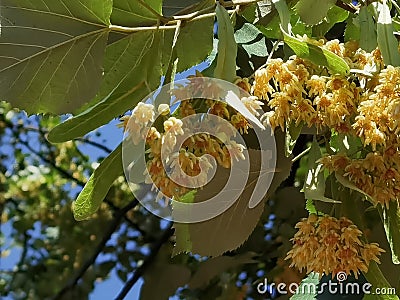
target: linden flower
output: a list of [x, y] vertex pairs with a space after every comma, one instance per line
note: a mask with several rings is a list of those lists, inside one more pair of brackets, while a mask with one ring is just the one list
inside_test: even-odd
[[243, 145], [239, 144], [234, 141], [230, 141], [226, 144], [226, 148], [228, 149], [230, 157], [236, 159], [236, 161], [239, 161], [240, 159], [245, 160], [245, 155], [244, 157], [243, 151], [245, 148]]
[[260, 98], [267, 99], [268, 99], [268, 94], [272, 92], [274, 90], [270, 84], [269, 82], [272, 78], [272, 74], [268, 73], [269, 72], [265, 69], [260, 69], [255, 72], [255, 79], [254, 84], [252, 88], [252, 94]]
[[170, 117], [169, 119], [164, 122], [164, 129], [166, 133], [169, 133], [175, 135], [183, 135], [184, 133], [183, 129], [182, 128], [183, 124], [182, 120], [180, 120], [174, 117]]
[[132, 117], [135, 123], [142, 124], [144, 124], [144, 126], [149, 122], [153, 122], [155, 114], [154, 110], [154, 106], [151, 104], [146, 104], [142, 102], [139, 102], [137, 106], [135, 108], [132, 113]]
[[251, 96], [247, 97], [242, 97], [241, 100], [242, 102], [246, 107], [253, 115], [258, 116], [260, 115], [258, 111], [257, 113], [257, 110], [261, 110], [263, 108], [260, 106], [265, 105], [260, 101], [258, 101], [258, 98], [254, 96]]
[[167, 104], [160, 104], [158, 107], [158, 113], [161, 115], [165, 116], [169, 114], [170, 112], [170, 106]]
[[230, 120], [233, 126], [237, 129], [238, 129], [241, 134], [248, 133], [248, 129], [250, 126], [250, 125], [246, 118], [244, 117], [239, 113], [231, 116], [231, 120]]
[[308, 95], [311, 97], [315, 95], [319, 95], [320, 96], [325, 92], [326, 88], [326, 82], [325, 78], [316, 75], [312, 75], [310, 79], [306, 81], [306, 86], [309, 90], [309, 91]]
[[124, 116], [119, 119], [120, 123], [118, 124], [117, 125], [118, 128], [124, 128], [124, 131], [126, 131], [128, 123], [129, 123], [130, 116], [124, 115], [126, 116]]
[[223, 102], [219, 101], [213, 101], [209, 104], [210, 106], [210, 108], [209, 113], [215, 115], [229, 119], [230, 114], [227, 108], [227, 104]]
[[189, 101], [181, 101], [179, 107], [179, 109], [181, 117], [183, 117], [195, 114], [196, 113]]
[[148, 130], [146, 138], [146, 143], [150, 145], [152, 142], [156, 141], [156, 140], [161, 138], [161, 135], [155, 127], [152, 127]]
[[296, 226], [298, 231], [292, 240], [293, 247], [288, 253], [286, 259], [291, 259], [291, 267], [296, 267], [301, 271], [306, 268], [307, 273], [314, 272], [321, 274], [332, 274], [332, 278], [339, 272], [345, 272], [348, 276], [352, 273], [357, 278], [360, 272], [367, 272], [369, 264], [372, 260], [379, 263], [378, 257], [383, 250], [376, 243], [366, 244], [359, 239], [362, 233], [350, 220], [344, 217], [339, 219], [329, 216], [318, 217], [312, 213], [307, 219], [302, 219]]

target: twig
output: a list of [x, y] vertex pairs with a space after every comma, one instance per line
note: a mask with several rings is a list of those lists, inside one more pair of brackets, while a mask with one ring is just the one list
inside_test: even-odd
[[150, 254], [148, 256], [143, 262], [143, 264], [138, 268], [136, 270], [132, 277], [125, 283], [126, 284], [114, 300], [123, 300], [135, 284], [144, 273], [154, 260], [159, 251], [161, 247], [169, 238], [173, 232], [172, 225], [173, 223], [171, 222], [166, 230], [164, 231], [159, 240], [152, 245]]
[[11, 285], [7, 288], [6, 295], [12, 291], [12, 286], [15, 279], [17, 275], [21, 270], [25, 262], [28, 252], [28, 243], [30, 236], [27, 232], [24, 232], [23, 236], [24, 236], [23, 242], [22, 251], [19, 261], [18, 261], [16, 270], [13, 271], [12, 277], [9, 283]]
[[97, 142], [90, 140], [86, 138], [77, 138], [76, 140], [90, 145], [98, 148], [109, 154], [113, 151], [112, 150], [106, 146]]
[[344, 1], [338, 0], [337, 0], [335, 4], [337, 6], [353, 14], [355, 14], [357, 12], [357, 8], [355, 8], [352, 4], [346, 3], [342, 2]]
[[298, 155], [292, 159], [292, 163], [293, 163], [300, 159], [305, 155], [311, 150], [311, 147], [309, 147], [303, 151]]
[[[142, 229], [141, 229], [137, 223], [135, 223], [125, 215], [124, 218], [124, 219], [131, 227], [137, 231], [143, 236], [145, 236], [147, 233]], [[106, 198], [104, 201], [114, 212], [118, 211], [119, 209], [112, 201]]]
[[112, 234], [116, 231], [120, 224], [122, 219], [128, 211], [134, 208], [139, 203], [136, 199], [131, 202], [126, 206], [121, 209], [116, 213], [114, 218], [109, 225], [109, 226], [102, 239], [95, 249], [91, 257], [87, 260], [85, 262], [70, 281], [52, 298], [54, 300], [61, 299], [64, 294], [68, 291], [72, 289], [84, 275], [88, 268], [94, 264], [96, 260], [99, 255], [103, 250], [106, 244], [110, 238]]

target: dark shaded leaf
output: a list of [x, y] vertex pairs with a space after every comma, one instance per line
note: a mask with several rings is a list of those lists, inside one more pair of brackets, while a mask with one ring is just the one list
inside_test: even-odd
[[191, 273], [189, 269], [185, 266], [165, 263], [158, 263], [151, 266], [144, 277], [145, 281], [141, 289], [140, 295], [140, 299], [145, 300], [160, 300], [167, 299], [174, 294], [178, 287], [185, 285], [188, 281], [190, 277]]
[[[269, 176], [270, 171], [260, 171], [260, 156], [259, 150], [249, 150], [250, 164], [250, 172], [246, 187], [236, 202], [223, 213], [212, 219], [198, 223], [188, 224], [174, 224], [177, 241], [174, 250], [174, 255], [184, 252], [190, 252], [206, 256], [218, 256], [227, 251], [236, 249], [246, 241], [254, 229], [264, 209], [264, 200], [253, 208], [249, 208], [249, 199], [253, 192], [258, 176]], [[220, 191], [229, 176], [229, 170], [218, 168], [213, 180], [202, 189], [197, 192], [195, 199], [196, 203], [212, 197]], [[271, 184], [265, 197], [265, 200], [269, 199], [284, 179], [289, 175], [292, 163], [291, 158], [286, 158], [283, 151], [278, 153], [276, 165], [277, 171], [274, 175]], [[277, 143], [277, 147], [283, 147], [284, 140], [281, 134], [276, 134]], [[182, 239], [187, 242], [184, 244], [177, 243]], [[192, 248], [186, 248], [188, 244]]]
[[398, 203], [390, 200], [389, 204], [389, 208], [380, 208], [379, 210], [382, 217], [386, 234], [387, 239], [392, 253], [392, 262], [395, 264], [400, 264], [400, 234], [399, 236], [400, 230], [400, 212]]
[[201, 263], [189, 282], [189, 288], [201, 288], [209, 283], [209, 281], [219, 274], [230, 269], [235, 268], [243, 264], [254, 263], [257, 261], [252, 258], [255, 256], [255, 253], [247, 253], [243, 254], [230, 257], [228, 256], [222, 256], [208, 259], [207, 261]]
[[360, 32], [359, 42], [360, 48], [364, 49], [365, 51], [370, 52], [377, 47], [377, 38], [376, 25], [370, 12], [366, 6], [362, 6], [360, 9], [358, 18], [359, 22]]
[[312, 27], [313, 36], [320, 37], [324, 37], [325, 34], [336, 24], [344, 21], [348, 18], [349, 14], [349, 12], [337, 6], [332, 6], [328, 11], [327, 16], [323, 22], [317, 25]]
[[178, 59], [177, 72], [183, 71], [205, 60], [213, 49], [213, 34], [214, 20], [213, 16], [208, 18], [202, 19], [188, 23], [181, 28], [176, 45], [176, 51]]

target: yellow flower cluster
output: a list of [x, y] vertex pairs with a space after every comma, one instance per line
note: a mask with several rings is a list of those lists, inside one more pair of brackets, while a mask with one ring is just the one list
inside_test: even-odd
[[[169, 106], [164, 104], [160, 105], [157, 109], [160, 115], [155, 121], [156, 109], [153, 105], [140, 103], [133, 111], [131, 116], [123, 116], [118, 127], [123, 127], [128, 132], [129, 136], [136, 145], [141, 141], [145, 141], [147, 152], [146, 158], [147, 164], [147, 169], [145, 182], [154, 184], [160, 192], [159, 196], [165, 195], [176, 200], [191, 190], [190, 186], [204, 186], [207, 182], [207, 175], [213, 166], [204, 154], [211, 155], [220, 167], [230, 168], [233, 161], [245, 159], [243, 152], [245, 147], [231, 139], [237, 135], [235, 131], [222, 124], [209, 124], [217, 127], [212, 129], [219, 134], [214, 136], [205, 132], [195, 134], [184, 140], [183, 135], [188, 129], [184, 127], [181, 119], [199, 112], [217, 116], [230, 122], [240, 133], [246, 132], [251, 127], [247, 120], [224, 102], [200, 99], [180, 101], [179, 107], [175, 112], [171, 113]], [[258, 101], [257, 97], [252, 96], [241, 99], [243, 104], [256, 116], [263, 103]], [[178, 99], [189, 99], [188, 89], [178, 86], [171, 93]], [[237, 85], [250, 89], [249, 83], [245, 80], [238, 80]], [[217, 94], [222, 92], [217, 86], [210, 86], [210, 90]], [[165, 166], [162, 161], [162, 153], [167, 156]], [[177, 152], [175, 145], [182, 145]]]
[[265, 68], [258, 70], [255, 74], [255, 78], [252, 89], [254, 95], [268, 102], [270, 110], [263, 115], [262, 120], [274, 128], [279, 127], [284, 131], [289, 124], [302, 125], [315, 128], [319, 132], [330, 131], [361, 139], [366, 151], [355, 159], [349, 157], [337, 156], [330, 156], [320, 161], [331, 171], [338, 171], [353, 182], [357, 187], [374, 198], [376, 203], [387, 205], [390, 200], [399, 200], [400, 182], [400, 160], [397, 156], [400, 146], [400, 67], [384, 66], [380, 51], [377, 49], [369, 53], [359, 49], [357, 43], [353, 42], [342, 44], [335, 40], [327, 42], [321, 41], [313, 41], [324, 48], [331, 51], [344, 59], [351, 69], [359, 71], [347, 76], [332, 75], [327, 68], [315, 65], [309, 61], [294, 56], [285, 62], [280, 59], [272, 59]]
[[301, 272], [304, 268], [307, 273], [314, 272], [327, 275], [331, 273], [333, 278], [338, 272], [345, 272], [348, 276], [352, 273], [357, 278], [360, 271], [367, 272], [371, 261], [380, 262], [378, 257], [383, 250], [375, 243], [366, 243], [361, 240], [362, 232], [348, 219], [344, 217], [338, 219], [328, 216], [319, 217], [312, 213], [306, 220], [306, 218], [296, 224], [298, 231], [292, 240], [293, 248], [288, 253], [286, 259], [292, 259], [291, 267], [296, 266]]
[[358, 158], [352, 159], [344, 155], [338, 154], [324, 157], [319, 161], [331, 172], [337, 172], [348, 179], [359, 189], [371, 196], [375, 204], [380, 204], [388, 207], [390, 201], [397, 201], [400, 196], [400, 172], [399, 174], [400, 159], [397, 148], [390, 147], [377, 151], [368, 153], [365, 158]]

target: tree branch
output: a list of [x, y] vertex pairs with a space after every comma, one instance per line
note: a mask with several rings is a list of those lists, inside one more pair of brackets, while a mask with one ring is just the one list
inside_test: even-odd
[[170, 237], [173, 233], [172, 227], [173, 223], [171, 222], [167, 228], [160, 237], [159, 240], [154, 243], [151, 248], [151, 252], [140, 267], [138, 267], [133, 275], [125, 284], [125, 285], [115, 299], [116, 300], [123, 300], [135, 284], [144, 273], [154, 260], [159, 251], [161, 247]]
[[358, 11], [357, 10], [352, 4], [344, 3], [343, 1], [339, 0], [337, 0], [335, 4], [337, 6], [345, 10], [350, 12], [350, 13], [354, 14]]
[[92, 255], [81, 267], [77, 272], [75, 276], [51, 299], [56, 300], [61, 299], [64, 294], [68, 291], [74, 288], [74, 287], [83, 276], [89, 267], [94, 264], [98, 256], [103, 250], [106, 244], [110, 238], [112, 234], [116, 231], [120, 224], [122, 219], [128, 211], [134, 208], [139, 203], [136, 199], [131, 202], [126, 206], [121, 209], [115, 213], [115, 217], [114, 218], [109, 225], [109, 226], [102, 239], [95, 249]]

